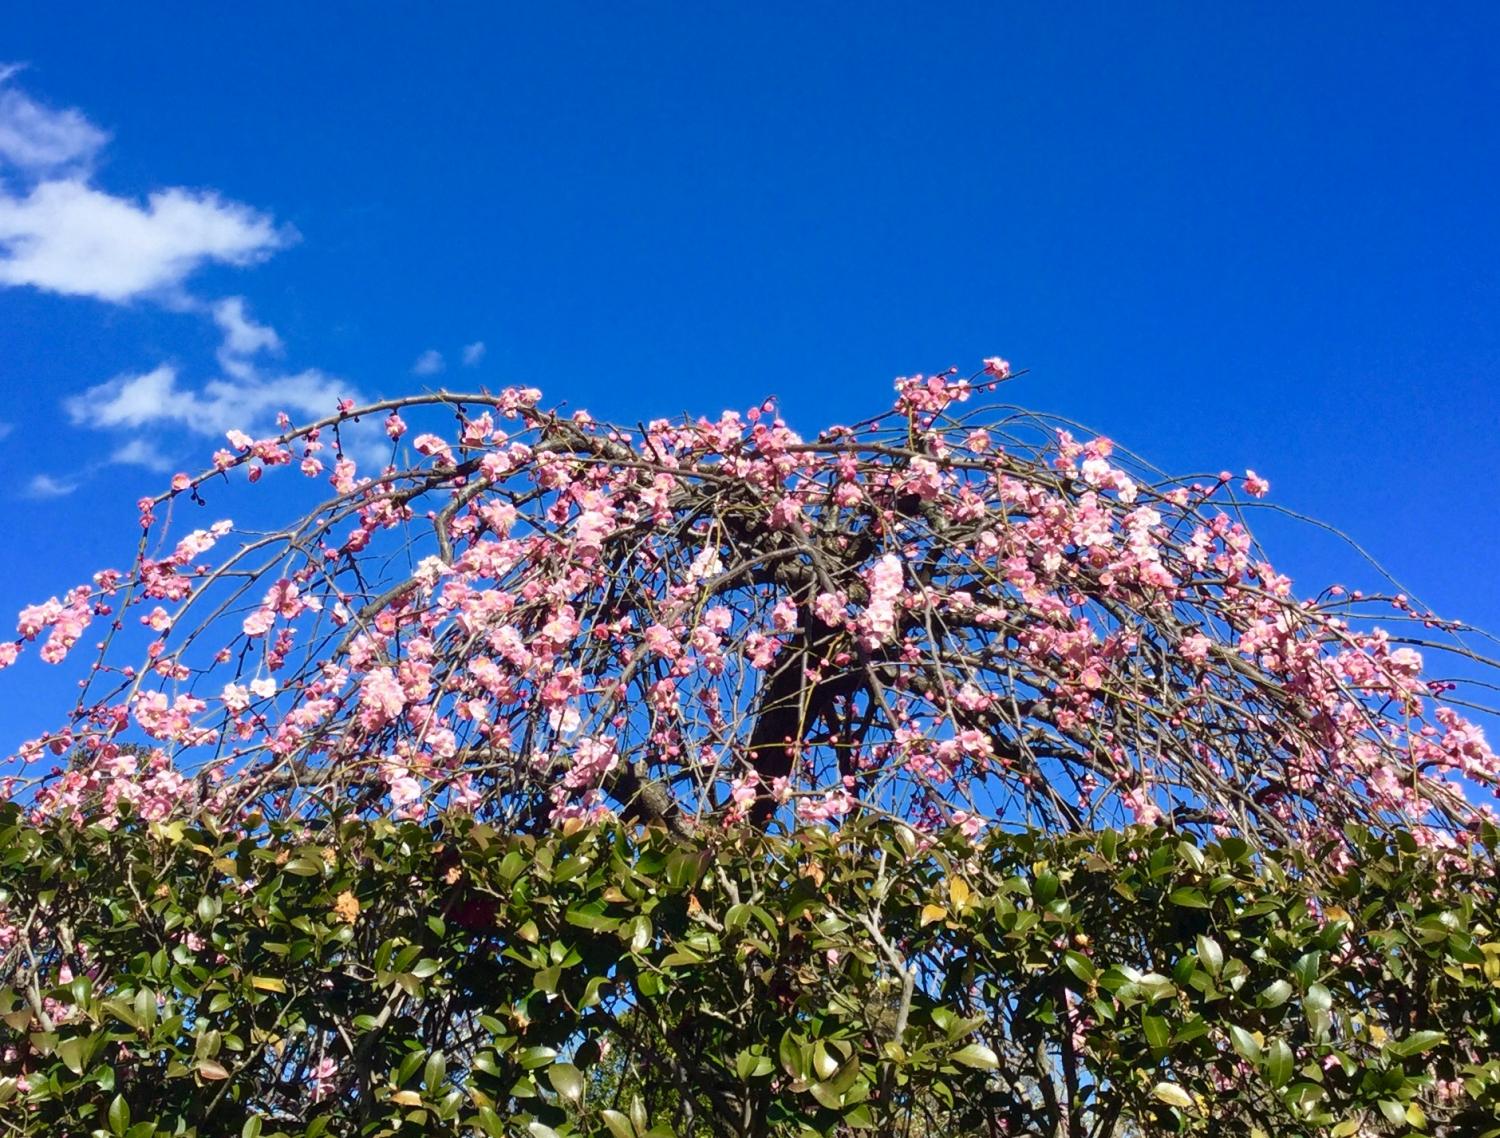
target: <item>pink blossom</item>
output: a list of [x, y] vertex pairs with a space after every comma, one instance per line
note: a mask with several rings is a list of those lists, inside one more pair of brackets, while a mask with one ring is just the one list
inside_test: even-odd
[[772, 529], [793, 529], [801, 527], [803, 519], [802, 504], [793, 496], [784, 496], [777, 501], [770, 512], [768, 523]]
[[395, 811], [399, 813], [409, 812], [420, 799], [422, 791], [421, 783], [407, 770], [400, 767], [393, 766], [388, 768], [386, 773], [387, 791]]
[[334, 470], [330, 480], [336, 491], [342, 494], [351, 494], [355, 489], [356, 465], [352, 459], [342, 456], [335, 463]]
[[337, 1065], [331, 1057], [323, 1057], [310, 1072], [311, 1083], [310, 1100], [314, 1102], [319, 1102], [328, 1096], [333, 1088], [333, 1077], [338, 1071]]
[[397, 718], [406, 706], [406, 694], [390, 668], [380, 666], [366, 675], [360, 686], [361, 721], [367, 730], [373, 730]]
[[1201, 665], [1207, 661], [1212, 644], [1209, 638], [1200, 633], [1193, 633], [1185, 636], [1178, 646], [1178, 651], [1182, 658], [1193, 664]]
[[837, 593], [823, 592], [818, 594], [814, 601], [813, 607], [814, 615], [823, 623], [834, 626], [841, 624], [844, 620], [847, 606], [847, 599], [841, 591]]
[[734, 779], [731, 784], [730, 797], [735, 812], [742, 815], [748, 811], [757, 798], [760, 779], [758, 772], [751, 771]]
[[953, 812], [953, 823], [965, 837], [973, 839], [982, 831], [986, 823], [982, 816], [966, 811], [961, 810]]
[[695, 557], [688, 569], [686, 579], [691, 582], [705, 580], [716, 576], [723, 571], [723, 565], [718, 548], [714, 546], [705, 546]]
[[249, 637], [257, 637], [266, 635], [274, 625], [276, 615], [274, 609], [267, 607], [262, 607], [255, 610], [242, 621], [242, 632]]
[[650, 626], [645, 630], [644, 639], [645, 646], [651, 651], [670, 660], [678, 658], [683, 652], [682, 644], [676, 634], [664, 625], [657, 623]]
[[781, 647], [780, 641], [759, 631], [752, 631], [747, 636], [745, 642], [745, 653], [752, 666], [758, 669], [768, 668], [774, 660]]
[[771, 625], [774, 630], [781, 631], [788, 631], [796, 628], [798, 621], [797, 608], [794, 602], [789, 598], [783, 597], [774, 606], [771, 615]]
[[896, 607], [903, 590], [903, 572], [900, 559], [891, 553], [881, 558], [863, 574], [870, 596], [869, 603], [857, 621], [862, 646], [871, 651], [894, 637], [896, 632]]
[[449, 445], [439, 436], [430, 433], [426, 433], [417, 436], [412, 443], [413, 448], [421, 454], [437, 458], [439, 462], [448, 465], [456, 465], [456, 461]]

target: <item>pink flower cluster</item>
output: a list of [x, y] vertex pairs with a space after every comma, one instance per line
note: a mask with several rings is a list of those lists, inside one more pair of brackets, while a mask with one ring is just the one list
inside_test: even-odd
[[[1403, 598], [1297, 597], [1220, 499], [1237, 493], [1232, 477], [1162, 484], [1120, 457], [1112, 443], [1003, 416], [985, 424], [954, 410], [1012, 376], [996, 357], [975, 374], [902, 377], [890, 413], [804, 441], [767, 404], [714, 419], [656, 420], [634, 430], [540, 410], [537, 391], [419, 396], [363, 412], [383, 415], [393, 465], [362, 473], [337, 440], [360, 409], [341, 405], [325, 420], [260, 440], [235, 431], [210, 468], [141, 503], [144, 526], [175, 493], [208, 493], [219, 476], [289, 465], [320, 475], [326, 447], [333, 493], [279, 533], [248, 535], [217, 567], [202, 558], [234, 531], [226, 521], [21, 613], [17, 641], [0, 645], [0, 667], [32, 641], [56, 664], [100, 617], [147, 640], [140, 664], [104, 657], [91, 669], [76, 713], [13, 755], [4, 785], [42, 817], [160, 818], [190, 807], [294, 812], [331, 786], [362, 806], [417, 818], [433, 810], [538, 809], [560, 825], [640, 802], [642, 778], [674, 799], [682, 815], [733, 820], [774, 812], [831, 825], [863, 805], [973, 832], [1024, 817], [1059, 826], [1083, 816], [1150, 823], [1180, 809], [1222, 827], [1333, 835], [1351, 817], [1406, 819], [1435, 844], [1492, 810], [1500, 763], [1479, 727], [1425, 671], [1415, 644], [1453, 631]], [[1260, 498], [1270, 485], [1250, 470], [1239, 488]], [[1399, 626], [1382, 632], [1368, 619], [1376, 603]]]

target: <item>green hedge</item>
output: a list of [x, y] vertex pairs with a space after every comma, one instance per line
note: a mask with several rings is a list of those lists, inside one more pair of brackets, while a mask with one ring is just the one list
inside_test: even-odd
[[276, 825], [247, 838], [201, 824], [38, 830], [3, 806], [0, 824], [0, 1133], [48, 1135], [607, 1135], [896, 1134], [1500, 1135], [1500, 901], [1489, 855], [1458, 863], [1357, 835], [1352, 867], [1312, 874], [1321, 861], [1256, 854], [1235, 839], [1208, 846], [1157, 828], [1059, 839], [997, 833], [974, 844], [952, 834], [926, 843], [904, 827], [868, 824], [780, 836], [717, 832], [690, 846], [662, 832], [608, 826], [540, 837], [505, 836], [475, 822], [438, 826], [354, 820], [307, 829]]

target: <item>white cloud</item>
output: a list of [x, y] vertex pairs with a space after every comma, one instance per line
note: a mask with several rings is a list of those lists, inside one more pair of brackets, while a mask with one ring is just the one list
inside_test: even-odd
[[196, 389], [179, 384], [177, 369], [163, 364], [147, 373], [119, 376], [64, 401], [65, 410], [74, 425], [111, 429], [136, 429], [149, 426], [177, 425], [199, 435], [217, 436], [232, 428], [251, 430], [267, 426], [275, 412], [285, 411], [298, 421], [332, 415], [339, 399], [351, 393], [348, 385], [315, 369], [284, 375], [247, 374], [233, 379], [215, 379]]
[[464, 366], [471, 367], [478, 365], [484, 357], [487, 348], [483, 341], [477, 341], [465, 346], [462, 351], [462, 361]]
[[77, 109], [54, 110], [41, 105], [6, 83], [22, 70], [18, 65], [0, 66], [0, 163], [33, 175], [41, 175], [89, 165], [109, 138], [108, 134], [93, 124]]
[[150, 372], [134, 376], [121, 376], [65, 400], [64, 406], [70, 419], [77, 425], [101, 427], [139, 427], [162, 418], [166, 409], [182, 396], [176, 387], [176, 369], [168, 365], [162, 365]]
[[77, 482], [65, 482], [43, 472], [33, 475], [23, 491], [26, 497], [42, 499], [62, 497], [73, 493], [77, 488]]
[[263, 351], [279, 355], [283, 346], [279, 336], [272, 328], [257, 323], [247, 315], [245, 299], [237, 296], [218, 301], [212, 309], [214, 319], [223, 333], [223, 340], [217, 354], [219, 365], [232, 375], [245, 375], [250, 366], [248, 361]]
[[0, 193], [0, 284], [27, 285], [62, 294], [88, 296], [119, 303], [144, 295], [172, 293], [195, 270], [209, 261], [244, 266], [263, 260], [289, 240], [267, 216], [212, 194], [173, 189], [151, 194], [145, 206], [95, 190], [78, 181], [46, 181], [21, 199]]
[[428, 376], [437, 374], [444, 370], [445, 362], [441, 353], [434, 349], [428, 349], [419, 356], [411, 368], [412, 374], [419, 376]]
[[173, 463], [150, 441], [136, 436], [110, 454], [109, 461], [114, 464], [139, 466], [153, 472], [164, 473], [172, 469]]
[[[63, 401], [67, 417], [76, 426], [114, 432], [137, 432], [110, 454], [108, 461], [164, 473], [174, 465], [154, 439], [142, 437], [140, 431], [184, 432], [222, 440], [225, 431], [236, 428], [261, 437], [276, 432], [275, 416], [282, 411], [299, 423], [330, 416], [342, 398], [366, 401], [350, 384], [314, 368], [291, 373], [263, 367], [255, 357], [266, 351], [280, 351], [282, 341], [273, 329], [254, 321], [241, 297], [232, 297], [213, 305], [213, 314], [224, 335], [217, 354], [225, 373], [197, 387], [184, 381], [176, 365], [164, 364], [146, 372], [120, 375]], [[390, 446], [378, 419], [344, 425], [340, 435], [346, 452], [353, 455], [363, 467], [380, 466], [389, 460]]]
[[207, 191], [170, 187], [149, 194], [143, 202], [106, 193], [92, 185], [92, 163], [109, 136], [76, 109], [54, 110], [41, 105], [7, 83], [19, 69], [0, 66], [0, 171], [13, 175], [0, 183], [0, 285], [29, 286], [52, 292], [122, 303], [147, 295], [179, 300], [183, 283], [195, 270], [210, 262], [241, 266], [256, 263], [293, 240], [295, 235], [262, 212]]

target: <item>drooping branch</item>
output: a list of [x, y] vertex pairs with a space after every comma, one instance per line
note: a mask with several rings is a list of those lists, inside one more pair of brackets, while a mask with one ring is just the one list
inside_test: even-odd
[[[1260, 477], [1162, 480], [1112, 447], [1013, 407], [966, 408], [1008, 375], [997, 360], [979, 375], [903, 378], [891, 412], [802, 441], [771, 409], [625, 428], [541, 410], [534, 390], [387, 399], [260, 439], [233, 431], [211, 468], [142, 503], [143, 540], [134, 564], [25, 611], [1, 663], [35, 640], [45, 661], [62, 662], [96, 619], [110, 621], [105, 650], [68, 722], [22, 747], [11, 761], [9, 791], [44, 817], [168, 815], [202, 808], [293, 815], [340, 805], [413, 817], [447, 809], [547, 826], [616, 811], [679, 831], [725, 819], [835, 821], [855, 812], [895, 815], [920, 825], [1034, 825], [1066, 830], [1161, 818], [1279, 844], [1336, 833], [1347, 823], [1415, 825], [1425, 840], [1454, 844], [1492, 802], [1500, 765], [1450, 681], [1424, 679], [1422, 655], [1446, 650], [1481, 682], [1499, 666], [1408, 599], [1328, 591], [1301, 601], [1255, 543], [1242, 519], [1268, 488]], [[261, 490], [282, 465], [333, 485], [279, 532], [239, 534], [228, 522], [165, 540], [175, 503], [211, 500], [240, 471]], [[383, 414], [391, 460], [363, 475], [347, 447]], [[411, 433], [402, 417], [450, 415], [457, 431]], [[76, 761], [53, 772], [46, 756], [66, 752]]]

